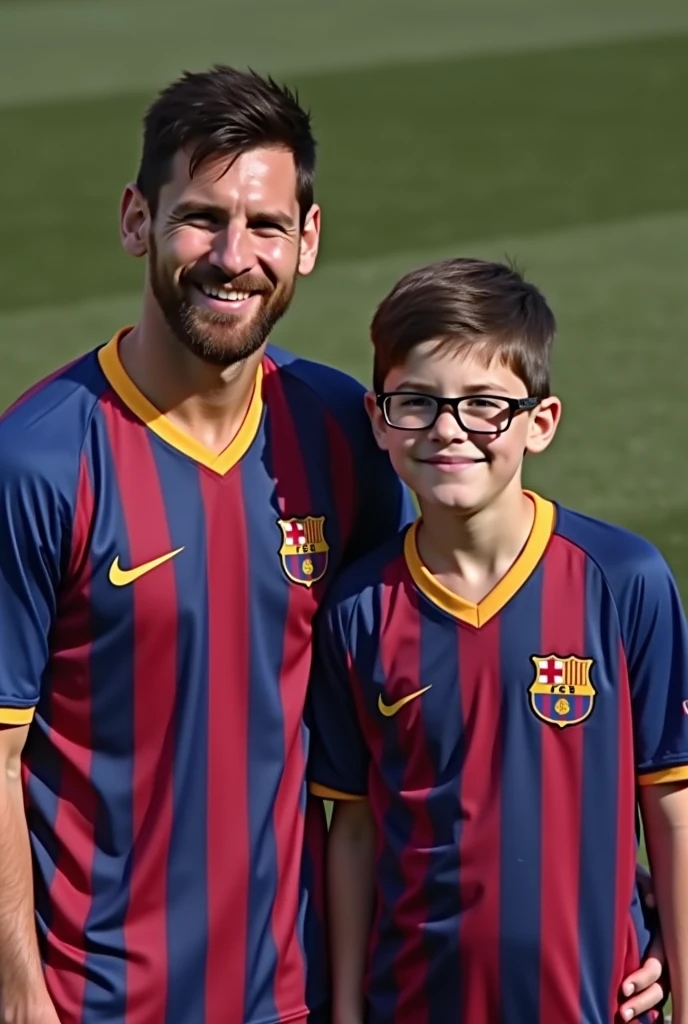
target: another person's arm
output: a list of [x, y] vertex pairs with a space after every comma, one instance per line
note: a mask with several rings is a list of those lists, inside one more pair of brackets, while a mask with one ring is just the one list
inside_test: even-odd
[[656, 902], [651, 874], [639, 863], [636, 869], [638, 888], [646, 917], [650, 919], [653, 937], [644, 960], [640, 967], [625, 978], [621, 987], [621, 995], [624, 1000], [619, 1007], [619, 1013], [622, 1021], [631, 1021], [663, 1003], [668, 995], [665, 976], [666, 958], [661, 933], [656, 915]]
[[688, 782], [642, 786], [640, 794], [640, 802], [649, 857], [655, 882], [655, 890], [669, 970], [673, 1003], [672, 1024], [688, 1024]]
[[674, 1008], [673, 1024], [688, 1024], [688, 717], [683, 710], [688, 697], [688, 630], [679, 594], [671, 574], [663, 559], [655, 552], [642, 567], [632, 585], [618, 595], [627, 657], [634, 726], [634, 745], [640, 792], [640, 803], [664, 947], [666, 951]]

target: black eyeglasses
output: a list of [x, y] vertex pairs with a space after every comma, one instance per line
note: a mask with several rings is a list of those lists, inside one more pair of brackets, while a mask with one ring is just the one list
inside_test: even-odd
[[497, 435], [507, 430], [516, 414], [522, 411], [534, 409], [541, 400], [532, 396], [520, 399], [486, 394], [479, 394], [455, 398], [422, 393], [398, 391], [377, 394], [377, 403], [388, 425], [398, 430], [419, 430], [431, 428], [445, 409], [450, 408], [460, 427], [466, 432]]

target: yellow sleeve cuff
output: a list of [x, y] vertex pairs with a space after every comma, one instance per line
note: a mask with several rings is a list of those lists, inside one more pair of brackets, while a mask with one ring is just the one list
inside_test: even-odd
[[4, 725], [17, 726], [31, 724], [35, 713], [35, 707], [25, 708], [16, 708], [0, 707], [0, 725]]
[[362, 795], [346, 793], [323, 786], [317, 783], [310, 783], [309, 788], [312, 795], [326, 800], [359, 801], [367, 798]]
[[684, 781], [688, 781], [688, 765], [677, 765], [638, 776], [638, 785], [645, 786], [659, 784], [666, 784]]

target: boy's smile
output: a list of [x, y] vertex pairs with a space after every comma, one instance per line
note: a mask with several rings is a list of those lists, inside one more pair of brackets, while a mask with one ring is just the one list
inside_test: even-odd
[[[418, 496], [421, 503], [439, 505], [466, 514], [482, 509], [509, 488], [520, 494], [522, 461], [526, 451], [537, 452], [548, 446], [558, 422], [559, 400], [547, 398], [530, 409], [517, 409], [515, 400], [529, 399], [526, 383], [497, 356], [487, 361], [479, 343], [467, 353], [439, 347], [435, 339], [414, 346], [402, 365], [390, 369], [384, 382], [384, 393], [394, 395], [381, 405], [373, 396], [368, 396], [368, 408], [379, 445], [387, 451], [397, 473]], [[459, 406], [442, 405], [439, 410], [434, 399], [443, 396], [462, 400]], [[413, 428], [425, 420], [431, 425]]]

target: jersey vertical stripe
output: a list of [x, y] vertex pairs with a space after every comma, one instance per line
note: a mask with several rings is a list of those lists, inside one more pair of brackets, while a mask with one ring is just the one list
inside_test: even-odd
[[[117, 589], [116, 632], [98, 618], [112, 605], [114, 594], [102, 553], [112, 541], [123, 566], [131, 565], [129, 546], [108, 425], [122, 415], [120, 403], [110, 391], [104, 393], [95, 409], [87, 449], [96, 504], [90, 541], [92, 576], [89, 590], [91, 625], [94, 640], [90, 658], [91, 739], [92, 743], [91, 780], [98, 800], [94, 831], [95, 845], [92, 874], [92, 898], [86, 929], [88, 954], [85, 972], [84, 1015], [125, 1021], [127, 992], [127, 951], [123, 926], [130, 903], [131, 859], [134, 837], [132, 792], [134, 787], [133, 762], [128, 752], [134, 749], [134, 597], [132, 587]], [[126, 758], [112, 757], [111, 752], [127, 750]], [[104, 562], [96, 566], [97, 558]]]
[[[424, 887], [428, 866], [423, 851], [431, 848], [432, 827], [427, 813], [426, 793], [434, 784], [434, 774], [425, 749], [421, 704], [416, 700], [405, 705], [381, 727], [395, 735], [394, 743], [401, 776], [401, 790], [408, 793], [406, 811], [408, 836], [399, 856], [398, 869], [401, 875], [402, 891], [391, 911], [397, 926], [406, 937], [397, 950], [393, 967], [397, 992], [406, 992], [403, 1005], [397, 1004], [393, 1017], [394, 1024], [426, 1024], [427, 1008], [424, 988], [427, 966], [421, 926], [427, 915]], [[382, 597], [382, 619], [388, 624], [381, 637], [380, 652], [387, 703], [395, 702], [418, 690], [421, 653], [421, 626], [416, 595], [403, 587], [406, 566], [398, 559], [388, 570]], [[395, 602], [393, 612], [389, 601]], [[392, 689], [386, 689], [393, 679]]]
[[[246, 970], [245, 939], [237, 943], [234, 935], [246, 936], [249, 927], [246, 889], [237, 885], [235, 880], [249, 875], [247, 762], [248, 758], [249, 651], [248, 586], [250, 567], [245, 513], [240, 472], [232, 471], [219, 492], [207, 470], [201, 468], [200, 475], [207, 535], [209, 668], [208, 793], [207, 838], [208, 862], [208, 905], [209, 936], [206, 971], [206, 1015], [208, 1020], [243, 1020]], [[234, 955], [228, 958], [226, 950], [233, 949]]]
[[499, 1009], [494, 1021], [510, 1021], [517, 1006], [520, 1018], [533, 1024], [541, 1023], [539, 972], [537, 968], [541, 957], [541, 897], [542, 851], [541, 830], [542, 728], [534, 727], [535, 717], [528, 703], [527, 685], [514, 684], [521, 677], [525, 682], [532, 671], [532, 656], [542, 653], [540, 644], [543, 572], [541, 564], [500, 614], [500, 696], [503, 718], [510, 723], [502, 735], [501, 816], [499, 955], [500, 992]]
[[494, 851], [500, 849], [501, 819], [502, 736], [500, 725], [500, 634], [498, 618], [493, 618], [478, 631], [472, 628], [461, 628], [459, 642], [459, 676], [466, 743], [460, 787], [460, 797], [464, 816], [459, 844], [459, 955], [461, 964], [471, 963], [473, 943], [478, 944], [482, 971], [464, 971], [462, 977], [461, 1020], [467, 1023], [474, 1021], [486, 1022], [496, 1019], [500, 1002], [499, 962], [500, 877], [493, 874], [487, 877], [485, 866], [494, 860]]
[[[405, 882], [400, 866], [400, 856], [411, 832], [412, 822], [405, 808], [392, 806], [391, 795], [401, 789], [404, 769], [403, 761], [395, 754], [397, 747], [396, 728], [381, 728], [376, 700], [365, 685], [368, 678], [374, 678], [381, 693], [385, 685], [387, 667], [381, 650], [382, 642], [368, 646], [362, 639], [365, 661], [361, 668], [350, 658], [348, 666], [362, 726], [372, 755], [369, 782], [370, 803], [377, 820], [388, 822], [394, 830], [395, 848], [389, 843], [379, 844], [377, 854], [378, 873], [375, 949], [369, 965], [370, 999], [374, 1015], [394, 1022], [398, 998], [396, 962], [404, 938], [392, 925], [396, 908], [403, 897]], [[382, 637], [389, 616], [407, 600], [396, 584], [401, 572], [399, 565], [391, 564], [385, 571], [375, 602], [375, 612]], [[405, 607], [402, 614], [408, 615]]]
[[[579, 937], [580, 877], [584, 732], [579, 728], [546, 727], [542, 731], [542, 845], [540, 1022], [561, 1019], [578, 1020], [581, 979]], [[541, 653], [545, 655], [585, 657], [585, 604], [586, 556], [579, 548], [568, 545], [556, 536], [552, 542], [544, 560], [543, 575]], [[568, 582], [564, 593], [560, 584], [564, 578]], [[565, 606], [562, 601], [563, 592], [566, 596]]]
[[[308, 650], [308, 623], [316, 608], [316, 596], [311, 590], [292, 583], [288, 591], [286, 619], [291, 625], [284, 633], [278, 686], [283, 719], [284, 766], [274, 804], [274, 823], [277, 859], [277, 887], [273, 906], [272, 927], [277, 959], [274, 997], [278, 1015], [288, 1013], [288, 1008], [300, 1003], [305, 1006], [305, 969], [297, 930], [299, 861], [293, 853], [303, 845], [304, 826], [303, 811], [295, 815], [294, 808], [302, 804], [305, 772], [305, 753], [301, 711], [305, 699], [310, 657], [303, 652]], [[286, 517], [312, 507], [303, 452], [294, 419], [280, 375], [273, 372], [265, 377], [264, 390], [270, 409], [269, 447], [272, 469], [276, 480], [280, 513]], [[306, 521], [307, 541], [311, 542], [313, 523]]]
[[[270, 420], [266, 417], [264, 446], [251, 449], [244, 458], [241, 468], [243, 498], [246, 510], [246, 535], [250, 561], [247, 581], [250, 642], [247, 737], [248, 836], [250, 873], [248, 879], [244, 1019], [261, 1021], [277, 1019], [274, 995], [274, 973], [277, 954], [272, 929], [272, 915], [277, 886], [277, 851], [273, 807], [285, 759], [283, 716], [277, 682], [281, 666], [288, 598], [286, 577], [279, 566], [280, 530], [277, 522], [279, 514], [274, 492], [275, 473], [270, 461]], [[279, 574], [279, 586], [264, 590], [264, 573], [251, 571], [261, 552], [274, 559], [275, 574]], [[252, 515], [252, 510], [263, 506], [268, 514], [262, 516]], [[259, 473], [261, 463], [266, 473]]]
[[[581, 824], [580, 869], [585, 882], [579, 893], [579, 942], [581, 954], [580, 1011], [584, 1019], [594, 1019], [609, 993], [609, 978], [621, 976], [615, 972], [624, 965], [615, 962], [615, 936], [624, 931], [635, 882], [635, 862], [633, 845], [626, 839], [634, 830], [634, 770], [632, 753], [622, 735], [631, 726], [630, 689], [622, 683], [619, 661], [619, 633], [616, 609], [605, 590], [605, 583], [598, 567], [592, 559], [585, 558], [585, 628], [584, 651], [599, 653], [590, 667], [590, 679], [597, 692], [589, 730], [579, 730], [583, 736], [582, 817]], [[615, 897], [617, 886], [624, 892], [625, 912], [618, 918]], [[619, 1005], [617, 989], [611, 1009]], [[609, 666], [609, 674], [599, 671], [602, 664]], [[578, 667], [582, 674], [586, 666], [581, 662]], [[590, 864], [596, 865], [593, 873], [588, 870]], [[609, 883], [616, 877], [616, 886]]]
[[[183, 547], [183, 552], [169, 563], [175, 575], [177, 598], [193, 594], [192, 606], [180, 613], [176, 649], [176, 696], [174, 714], [170, 727], [173, 738], [173, 814], [167, 865], [167, 948], [170, 967], [167, 978], [166, 1019], [168, 1023], [206, 1017], [204, 980], [206, 971], [208, 922], [208, 816], [211, 810], [207, 805], [209, 704], [208, 689], [193, 682], [208, 679], [208, 585], [206, 560], [208, 541], [198, 468], [180, 459], [175, 451], [162, 444], [155, 444], [154, 455], [167, 516], [171, 550]], [[199, 984], [189, 985], [189, 978], [199, 979]]]
[[[74, 582], [61, 597], [60, 612], [55, 630], [54, 645], [62, 653], [53, 660], [51, 676], [53, 686], [50, 703], [51, 734], [61, 763], [59, 795], [53, 832], [58, 849], [49, 897], [52, 912], [45, 953], [45, 975], [49, 991], [56, 994], [58, 1002], [77, 1016], [82, 1012], [85, 986], [86, 936], [85, 929], [91, 902], [96, 798], [91, 782], [91, 737], [88, 710], [92, 685], [90, 666], [90, 640], [83, 644], [83, 637], [92, 634], [87, 620], [91, 569], [88, 558], [85, 554], [94, 501], [87, 460], [81, 455], [69, 567]], [[77, 580], [82, 601], [74, 601]]]
[[[454, 623], [448, 623], [446, 614], [419, 597], [421, 613], [421, 643], [418, 688], [427, 680], [444, 677], [454, 682], [448, 686], [440, 705], [433, 704], [422, 696], [418, 701], [422, 708], [428, 755], [427, 777], [434, 778], [436, 799], [426, 801], [431, 840], [427, 845], [428, 865], [425, 882], [427, 893], [434, 891], [433, 911], [444, 924], [443, 929], [423, 928], [427, 1011], [426, 1016], [429, 1024], [445, 1021], [449, 1013], [451, 1020], [458, 1021], [462, 987], [459, 959], [459, 905], [457, 887], [454, 881], [460, 874], [459, 852], [462, 826], [459, 787], [455, 784], [465, 753], [466, 724], [463, 715], [459, 682], [459, 646]], [[442, 728], [442, 720], [456, 723], [456, 732]]]
[[[170, 560], [137, 579], [132, 585], [134, 626], [133, 725], [134, 741], [132, 811], [134, 844], [131, 859], [130, 903], [124, 923], [125, 944], [140, 951], [139, 957], [128, 960], [126, 1024], [144, 1024], [152, 1015], [164, 1019], [167, 988], [167, 932], [168, 876], [159, 866], [168, 863], [173, 811], [173, 779], [172, 775], [177, 664], [176, 581]], [[161, 486], [151, 446], [151, 433], [131, 416], [112, 416], [114, 406], [107, 404], [104, 411], [121, 500], [132, 568], [143, 565], [152, 555], [167, 555], [172, 548]], [[158, 629], [151, 625], [150, 608], [158, 604], [165, 594], [165, 621]], [[151, 976], [156, 978], [157, 1005], [150, 1004]], [[142, 503], [148, 514], [140, 515]]]

